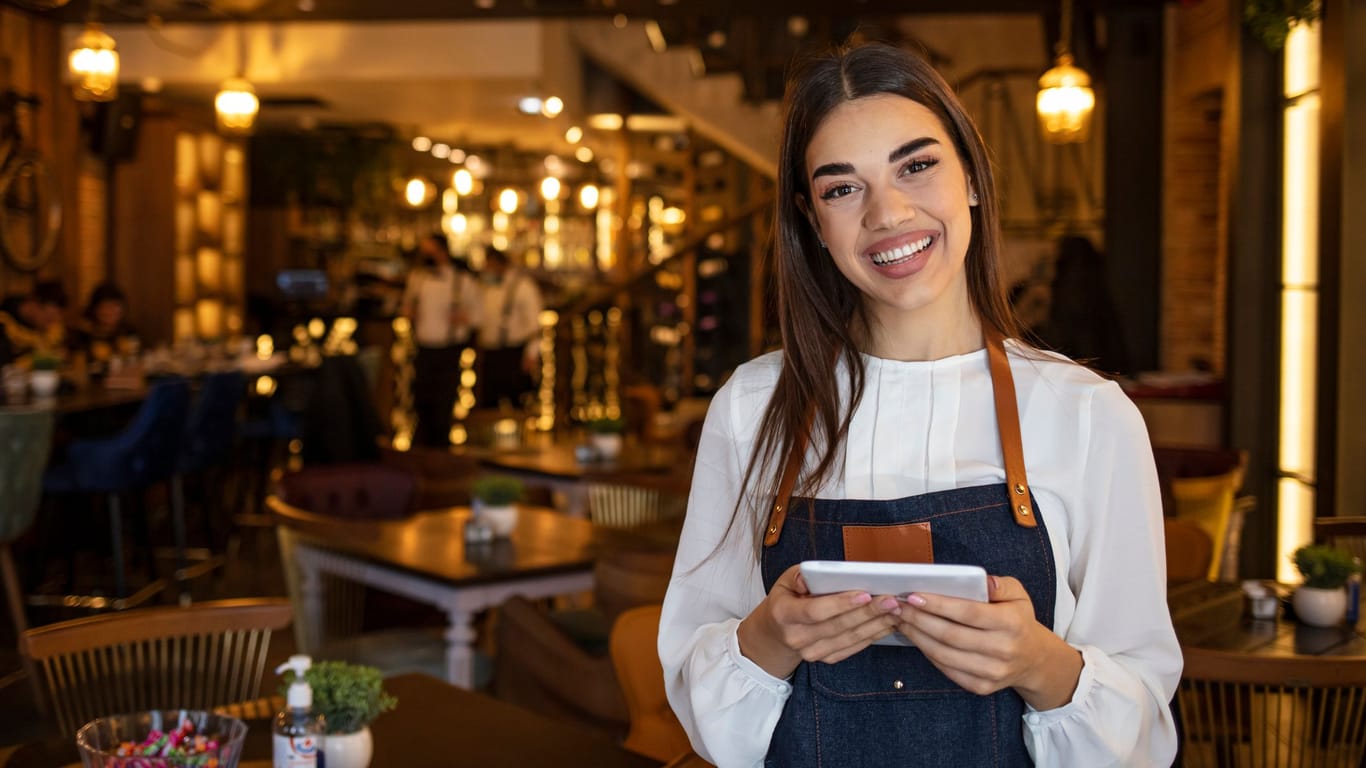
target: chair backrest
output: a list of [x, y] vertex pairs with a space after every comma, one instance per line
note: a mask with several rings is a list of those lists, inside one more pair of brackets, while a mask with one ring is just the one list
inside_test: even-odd
[[159, 708], [210, 709], [259, 697], [271, 633], [290, 624], [291, 608], [287, 599], [237, 599], [183, 607], [158, 607], [78, 619], [27, 630], [20, 639], [21, 652], [37, 666], [47, 698], [52, 702], [60, 733], [70, 735], [82, 724], [98, 716]]
[[210, 374], [204, 378], [198, 395], [188, 415], [184, 445], [181, 454], [180, 467], [182, 471], [196, 471], [223, 461], [228, 457], [235, 442], [239, 412], [246, 395], [246, 382], [243, 374], [235, 371]]
[[1316, 542], [1341, 548], [1366, 561], [1366, 516], [1333, 516], [1316, 518], [1314, 522], [1314, 538]]
[[1357, 768], [1366, 758], [1366, 659], [1325, 656], [1268, 657], [1184, 647], [1184, 671], [1177, 695], [1181, 729], [1183, 765], [1193, 768], [1233, 765], [1318, 765]]
[[629, 711], [629, 732], [623, 744], [627, 749], [661, 761], [670, 760], [689, 749], [689, 738], [668, 703], [665, 691], [663, 670], [657, 653], [657, 643], [661, 606], [655, 604], [636, 607], [623, 613], [613, 625], [610, 637], [610, 656]]
[[1221, 574], [1230, 524], [1235, 510], [1235, 498], [1242, 485], [1247, 463], [1247, 453], [1239, 450], [1156, 446], [1154, 454], [1167, 514], [1195, 524], [1204, 529], [1215, 546], [1208, 570], [1208, 578], [1215, 581]]
[[0, 542], [10, 542], [25, 532], [33, 523], [41, 495], [43, 470], [47, 462], [51, 447], [54, 419], [53, 412], [42, 410], [0, 410]]
[[672, 576], [674, 552], [670, 550], [621, 548], [613, 547], [599, 554], [594, 567], [594, 603], [608, 621], [612, 621], [629, 609], [643, 605], [662, 602]]
[[280, 497], [287, 504], [318, 516], [365, 520], [401, 519], [413, 514], [416, 488], [416, 476], [404, 468], [378, 463], [347, 464], [312, 466], [284, 475], [279, 482]]
[[89, 490], [118, 490], [141, 487], [168, 480], [177, 469], [190, 403], [189, 383], [182, 379], [170, 379], [153, 385], [131, 423], [113, 438], [74, 441], [68, 450], [69, 458], [76, 469], [77, 481], [81, 488]]
[[1167, 570], [1167, 578], [1169, 582], [1191, 581], [1208, 578], [1209, 566], [1213, 556], [1213, 541], [1203, 528], [1191, 522], [1174, 518], [1165, 518], [1164, 524]]
[[588, 484], [589, 518], [596, 525], [617, 528], [635, 528], [653, 524], [682, 513], [684, 503], [673, 495], [656, 488], [636, 484], [595, 482]]

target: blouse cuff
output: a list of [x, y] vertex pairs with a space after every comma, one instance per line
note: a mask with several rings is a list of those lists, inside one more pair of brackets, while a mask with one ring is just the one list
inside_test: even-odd
[[1025, 723], [1032, 728], [1044, 728], [1077, 714], [1096, 685], [1094, 650], [1089, 646], [1073, 646], [1082, 653], [1083, 664], [1074, 693], [1067, 704], [1048, 710], [1037, 710], [1026, 702]]
[[729, 629], [727, 640], [727, 653], [731, 661], [748, 677], [756, 684], [775, 695], [785, 700], [791, 692], [792, 688], [791, 684], [785, 680], [771, 675], [756, 663], [743, 655], [740, 649], [738, 638], [739, 619], [733, 619], [733, 624]]

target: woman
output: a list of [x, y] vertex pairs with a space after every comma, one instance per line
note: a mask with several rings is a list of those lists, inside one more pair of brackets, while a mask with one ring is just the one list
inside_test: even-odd
[[126, 295], [118, 285], [112, 282], [102, 282], [93, 289], [82, 315], [70, 334], [69, 344], [73, 351], [84, 352], [93, 372], [103, 372], [114, 357], [136, 355], [140, 346], [140, 341], [136, 332], [127, 320], [128, 306]]
[[[894, 47], [869, 45], [812, 59], [799, 66], [789, 84], [778, 179], [777, 276], [784, 349], [742, 365], [712, 403], [699, 449], [688, 513], [661, 622], [659, 645], [670, 700], [698, 752], [720, 766], [777, 765], [1168, 765], [1176, 748], [1168, 704], [1182, 665], [1167, 610], [1158, 485], [1144, 423], [1118, 388], [1077, 365], [1010, 340], [1014, 327], [999, 274], [1000, 240], [996, 193], [986, 149], [959, 101], [929, 65]], [[988, 604], [915, 593], [905, 600], [859, 592], [812, 596], [799, 573], [804, 559], [911, 560], [980, 564], [990, 573]], [[895, 632], [917, 647], [871, 646]]]

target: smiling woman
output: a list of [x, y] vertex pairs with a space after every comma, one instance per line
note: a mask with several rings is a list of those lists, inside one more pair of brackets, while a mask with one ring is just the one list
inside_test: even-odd
[[[660, 649], [670, 701], [697, 751], [719, 766], [875, 765], [913, 760], [919, 765], [1168, 765], [1177, 743], [1167, 704], [1180, 677], [1180, 653], [1166, 608], [1160, 497], [1145, 427], [1134, 406], [1111, 381], [1018, 341], [1001, 282], [998, 202], [986, 147], [956, 96], [930, 65], [898, 48], [870, 44], [815, 57], [796, 67], [789, 85], [778, 176], [777, 276], [783, 348], [741, 366], [712, 402], [699, 446], [689, 508], [661, 621]], [[811, 559], [976, 565], [990, 574], [987, 602], [911, 592], [904, 600], [863, 590], [813, 595], [800, 570]], [[878, 643], [897, 632], [899, 644]]]

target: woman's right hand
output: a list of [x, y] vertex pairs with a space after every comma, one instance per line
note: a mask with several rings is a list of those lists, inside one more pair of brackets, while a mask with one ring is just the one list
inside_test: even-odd
[[851, 656], [894, 631], [901, 613], [899, 602], [892, 596], [873, 596], [866, 592], [853, 591], [817, 596], [812, 596], [800, 573], [800, 565], [794, 565], [781, 575], [763, 601], [740, 623], [737, 632], [741, 653], [775, 677], [785, 678], [791, 675], [801, 661], [835, 663]]

